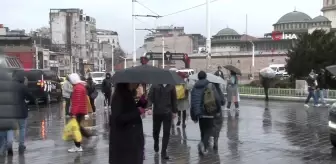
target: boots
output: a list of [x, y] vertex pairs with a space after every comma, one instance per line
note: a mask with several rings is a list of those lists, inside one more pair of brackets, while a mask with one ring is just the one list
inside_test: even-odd
[[218, 149], [218, 137], [214, 137], [213, 150], [217, 151]]

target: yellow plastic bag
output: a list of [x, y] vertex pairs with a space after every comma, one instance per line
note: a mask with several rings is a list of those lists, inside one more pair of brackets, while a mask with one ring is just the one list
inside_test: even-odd
[[175, 89], [176, 87], [176, 91], [177, 97], [178, 100], [183, 99], [186, 97], [185, 92], [185, 88], [183, 84], [179, 85], [176, 85]]
[[89, 96], [87, 96], [87, 100], [86, 104], [87, 102], [87, 107], [88, 113], [92, 113], [93, 111], [92, 110], [92, 106], [91, 105]]
[[82, 136], [80, 131], [80, 127], [78, 123], [75, 118], [72, 118], [67, 124], [64, 129], [63, 134], [63, 140], [67, 141], [72, 140], [76, 141], [77, 142], [81, 142], [82, 140]]

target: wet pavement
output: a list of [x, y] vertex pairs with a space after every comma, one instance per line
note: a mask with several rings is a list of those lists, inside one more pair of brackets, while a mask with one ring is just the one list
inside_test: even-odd
[[[200, 139], [198, 125], [194, 123], [189, 119], [186, 129], [174, 127], [171, 138], [168, 152], [173, 160], [162, 163], [174, 164], [218, 164], [222, 163], [239, 164], [251, 163], [266, 164], [284, 164], [323, 163], [327, 164], [336, 162], [336, 150], [333, 149], [329, 141], [329, 135], [327, 125], [327, 119], [328, 117], [327, 108], [313, 108], [305, 109], [302, 104], [295, 103], [275, 102], [269, 102], [269, 110], [265, 110], [265, 105], [263, 101], [251, 100], [242, 99], [239, 117], [235, 117], [233, 112], [231, 117], [225, 111], [224, 121], [219, 144], [219, 149], [218, 153], [211, 151], [206, 157], [200, 157], [197, 152], [197, 145]], [[98, 131], [99, 139], [96, 145], [84, 145], [84, 152], [80, 153], [68, 153], [67, 149], [74, 145], [72, 142], [66, 142], [62, 140], [62, 132], [65, 120], [62, 108], [62, 104], [53, 104], [47, 107], [41, 107], [39, 110], [32, 108], [29, 114], [27, 137], [27, 150], [24, 156], [20, 156], [15, 154], [13, 158], [8, 158], [0, 157], [0, 163], [39, 164], [49, 164], [53, 163], [66, 164], [104, 164], [108, 163], [108, 133], [105, 128], [106, 116], [102, 107], [103, 102], [101, 94], [96, 101], [98, 113], [95, 119], [90, 119], [85, 122], [87, 126], [92, 127]], [[162, 162], [153, 151], [153, 141], [151, 136], [152, 124], [151, 116], [148, 116], [143, 120], [146, 137], [146, 157], [145, 164], [156, 164]]]

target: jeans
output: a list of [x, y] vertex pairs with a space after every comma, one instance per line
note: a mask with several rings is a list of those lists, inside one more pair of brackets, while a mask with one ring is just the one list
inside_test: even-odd
[[201, 136], [201, 140], [204, 146], [204, 149], [207, 150], [209, 146], [209, 140], [213, 133], [213, 128], [214, 124], [213, 123], [214, 119], [212, 118], [200, 118], [199, 121], [199, 125]]
[[317, 105], [318, 104], [318, 100], [316, 94], [315, 95], [315, 90], [310, 88], [308, 90], [308, 94], [307, 98], [305, 102], [305, 104], [309, 104], [307, 103], [309, 102], [312, 97], [314, 101], [314, 105]]
[[[19, 147], [25, 146], [24, 145], [25, 139], [25, 135], [26, 129], [27, 119], [20, 119], [18, 120], [19, 130]], [[13, 142], [14, 138], [14, 132], [13, 130], [9, 130], [8, 132], [7, 130], [7, 147], [8, 149], [12, 149]]]
[[66, 115], [70, 115], [70, 98], [64, 98], [66, 104], [65, 107], [65, 113]]
[[7, 146], [6, 145], [7, 131], [0, 131], [0, 156], [5, 154], [6, 148]]
[[321, 89], [318, 91], [316, 91], [317, 103], [320, 98], [323, 105], [324, 104], [325, 106], [326, 102], [324, 98], [324, 97], [326, 94], [326, 90], [325, 89]]

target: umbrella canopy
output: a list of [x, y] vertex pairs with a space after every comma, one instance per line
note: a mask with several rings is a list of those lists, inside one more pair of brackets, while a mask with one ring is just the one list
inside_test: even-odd
[[336, 65], [333, 65], [326, 67], [327, 70], [334, 75], [336, 75]]
[[276, 72], [271, 68], [270, 67], [266, 67], [266, 68], [261, 69], [259, 73], [260, 73], [261, 76], [265, 78], [274, 78], [276, 76]]
[[241, 72], [241, 70], [232, 65], [228, 65], [224, 66], [224, 68], [231, 71], [236, 73], [238, 75], [242, 75]]
[[[212, 83], [225, 84], [225, 80], [220, 77], [210, 73], [207, 73], [207, 77], [206, 79], [210, 82]], [[194, 74], [190, 76], [189, 77], [190, 80], [194, 80], [197, 81], [198, 79], [198, 74]]]
[[184, 83], [184, 80], [174, 71], [165, 70], [163, 69], [147, 65], [140, 65], [142, 66], [137, 66], [115, 72], [115, 73], [112, 78], [113, 83], [136, 83], [155, 84], [179, 84]]

